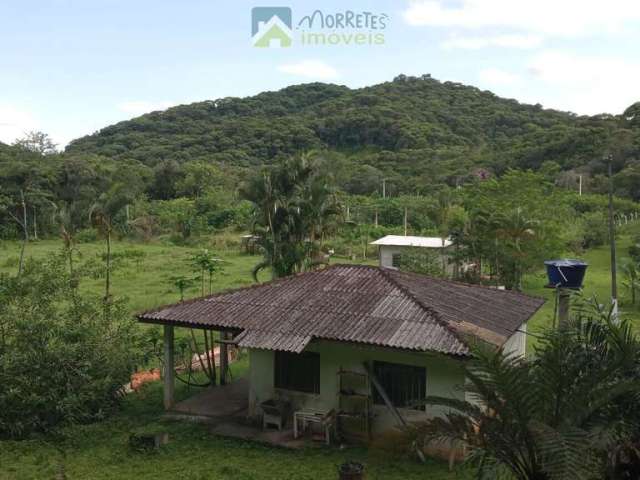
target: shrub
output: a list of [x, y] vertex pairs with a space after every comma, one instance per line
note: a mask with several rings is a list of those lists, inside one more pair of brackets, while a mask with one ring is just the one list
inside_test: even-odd
[[98, 241], [98, 234], [96, 230], [92, 228], [87, 228], [79, 231], [75, 234], [74, 238], [76, 242], [81, 243], [90, 243]]
[[137, 327], [122, 301], [113, 301], [107, 310], [100, 298], [81, 295], [77, 289], [78, 281], [67, 274], [62, 256], [54, 256], [42, 261], [29, 260], [21, 277], [0, 276], [0, 386], [0, 437], [24, 437], [34, 432], [47, 431], [66, 424], [86, 422], [102, 418], [116, 405], [138, 359]]
[[408, 248], [403, 251], [400, 257], [400, 263], [399, 267], [401, 270], [432, 276], [443, 276], [443, 261], [440, 254], [429, 249], [414, 247], [416, 248]]
[[585, 213], [582, 218], [584, 226], [584, 248], [591, 248], [605, 244], [608, 240], [608, 224], [606, 215], [600, 211], [591, 212]]
[[628, 249], [629, 256], [637, 263], [640, 263], [640, 236], [637, 236], [632, 239], [632, 244]]

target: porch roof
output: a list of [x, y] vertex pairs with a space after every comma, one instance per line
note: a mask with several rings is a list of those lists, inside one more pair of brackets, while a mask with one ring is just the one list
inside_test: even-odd
[[469, 355], [469, 336], [500, 346], [541, 307], [545, 300], [519, 293], [466, 284], [376, 267], [352, 265], [336, 265], [317, 271], [309, 272], [149, 310], [138, 315], [140, 322], [168, 324], [198, 328], [237, 329], [241, 333], [235, 338], [242, 347], [301, 352], [312, 339], [336, 340], [420, 351], [431, 351], [460, 356]]

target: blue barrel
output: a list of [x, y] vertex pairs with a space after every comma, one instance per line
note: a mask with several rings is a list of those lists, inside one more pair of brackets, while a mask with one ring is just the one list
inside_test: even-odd
[[583, 281], [588, 264], [580, 260], [572, 259], [558, 259], [544, 262], [546, 268], [549, 281], [549, 287], [555, 287], [575, 289], [581, 289]]

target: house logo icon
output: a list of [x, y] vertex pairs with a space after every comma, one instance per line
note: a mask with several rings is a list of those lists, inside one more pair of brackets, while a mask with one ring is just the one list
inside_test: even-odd
[[253, 46], [261, 48], [271, 48], [290, 47], [292, 43], [292, 15], [290, 7], [254, 7], [252, 10], [252, 42]]

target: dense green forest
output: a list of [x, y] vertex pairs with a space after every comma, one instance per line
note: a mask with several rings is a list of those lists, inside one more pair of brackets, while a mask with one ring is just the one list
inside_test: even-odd
[[[618, 194], [638, 198], [640, 190], [640, 123], [633, 113], [640, 108], [637, 103], [621, 115], [580, 116], [501, 98], [490, 92], [452, 82], [441, 82], [426, 75], [418, 78], [401, 75], [390, 82], [359, 89], [316, 83], [289, 87], [277, 92], [266, 92], [249, 98], [226, 98], [180, 106], [110, 126], [93, 135], [76, 140], [67, 147], [68, 154], [94, 154], [116, 159], [136, 160], [154, 171], [173, 169], [192, 161], [212, 162], [238, 171], [274, 161], [297, 152], [315, 149], [331, 152], [336, 160], [340, 185], [346, 192], [369, 195], [380, 191], [381, 178], [389, 179], [389, 194], [427, 192], [431, 185], [445, 183], [453, 186], [467, 181], [474, 174], [501, 174], [509, 168], [543, 170], [564, 186], [577, 185], [577, 175], [583, 174], [584, 189], [603, 191], [602, 175], [606, 170], [603, 154], [615, 153], [614, 171], [622, 172], [617, 183]], [[610, 150], [614, 138], [615, 152]]]
[[[268, 225], [269, 201], [285, 212], [283, 238], [295, 237], [299, 251], [287, 261], [301, 269], [304, 257], [331, 250], [340, 255], [367, 257], [367, 242], [388, 233], [434, 234], [453, 237], [459, 245], [457, 261], [489, 266], [508, 286], [517, 287], [522, 273], [538, 264], [541, 258], [602, 244], [607, 241], [605, 220], [608, 164], [611, 159], [618, 217], [636, 215], [640, 189], [640, 102], [631, 106], [621, 115], [580, 116], [518, 103], [472, 87], [425, 77], [400, 76], [390, 82], [360, 89], [317, 83], [291, 87], [246, 98], [228, 98], [175, 107], [104, 128], [95, 134], [73, 141], [60, 153], [45, 133], [33, 132], [9, 146], [0, 144], [0, 238], [28, 240], [61, 235], [68, 241], [89, 241], [110, 236], [148, 241], [159, 236], [183, 245], [224, 229], [262, 233], [263, 240], [270, 239], [276, 225]], [[315, 211], [311, 228], [299, 222], [298, 212]], [[308, 165], [293, 168], [289, 160], [303, 156]], [[308, 237], [316, 241], [315, 252], [308, 251]], [[287, 224], [301, 226], [295, 236]], [[583, 195], [577, 195], [580, 178]]]

